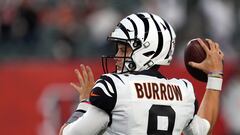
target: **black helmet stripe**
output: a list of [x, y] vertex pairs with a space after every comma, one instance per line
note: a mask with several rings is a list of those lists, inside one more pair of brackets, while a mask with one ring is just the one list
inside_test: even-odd
[[135, 14], [143, 21], [145, 29], [144, 36], [144, 41], [145, 41], [149, 33], [149, 22], [147, 18], [142, 14]]
[[171, 43], [172, 45], [172, 34], [169, 24], [164, 20], [163, 20], [167, 28], [167, 29], [169, 32], [171, 40], [170, 41], [170, 47], [168, 52], [165, 58], [165, 59], [169, 58], [170, 55], [169, 54], [172, 47]]
[[156, 52], [152, 57], [153, 58], [154, 58], [159, 55], [162, 50], [163, 46], [163, 36], [160, 28], [158, 24], [154, 18], [152, 14], [150, 14], [151, 17], [154, 22], [158, 32], [158, 46]]
[[172, 34], [169, 24], [164, 20], [163, 20], [169, 32], [171, 40], [172, 42]]
[[134, 37], [137, 38], [138, 34], [138, 30], [136, 25], [134, 21], [130, 18], [128, 17], [127, 19], [132, 23], [134, 30]]
[[122, 30], [127, 37], [129, 40], [130, 38], [128, 31], [125, 26], [121, 23], [120, 22], [117, 26]]

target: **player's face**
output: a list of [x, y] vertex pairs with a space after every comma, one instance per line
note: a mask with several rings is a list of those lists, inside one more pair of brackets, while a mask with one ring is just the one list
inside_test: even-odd
[[117, 68], [118, 71], [122, 71], [122, 69], [124, 65], [123, 66], [124, 60], [123, 56], [124, 57], [130, 57], [132, 52], [132, 48], [130, 46], [122, 44], [123, 43], [119, 43], [117, 44], [118, 50], [115, 56], [117, 57], [115, 58], [114, 59], [116, 63], [115, 64]]

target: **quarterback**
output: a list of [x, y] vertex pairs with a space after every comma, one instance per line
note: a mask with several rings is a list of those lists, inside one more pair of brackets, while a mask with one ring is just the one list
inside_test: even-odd
[[[190, 65], [203, 71], [208, 74], [208, 81], [206, 87], [206, 91], [201, 104], [198, 108], [193, 86], [188, 80], [174, 78], [170, 79], [163, 76], [159, 71], [159, 67], [163, 65], [169, 65], [172, 59], [175, 46], [175, 41], [176, 35], [171, 25], [160, 17], [156, 15], [148, 13], [139, 13], [129, 15], [119, 22], [115, 29], [107, 39], [117, 45], [117, 52], [115, 56], [103, 57], [103, 68], [106, 73], [101, 76], [95, 83], [94, 78], [90, 67], [81, 65], [81, 74], [78, 69], [76, 71], [80, 84], [72, 84], [80, 93], [80, 102], [76, 110], [65, 124], [61, 127], [60, 135], [97, 135], [101, 134], [108, 135], [181, 135], [182, 133], [186, 135], [204, 135], [211, 134], [218, 115], [222, 77], [223, 66], [222, 61], [224, 56], [217, 43], [207, 38], [207, 42], [211, 45], [209, 50], [202, 41], [198, 40], [201, 45], [204, 49], [207, 55], [206, 59], [200, 63], [189, 62]], [[108, 59], [115, 59], [116, 73], [108, 73]]]

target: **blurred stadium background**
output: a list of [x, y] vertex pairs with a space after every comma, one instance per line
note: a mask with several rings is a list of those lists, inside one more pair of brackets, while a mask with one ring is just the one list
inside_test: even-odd
[[78, 93], [69, 86], [69, 82], [77, 80], [73, 71], [81, 63], [89, 65], [93, 68], [96, 79], [102, 73], [100, 56], [109, 52], [112, 48], [107, 45], [106, 38], [120, 19], [129, 14], [141, 11], [151, 12], [161, 16], [172, 24], [176, 31], [177, 35], [177, 42], [173, 64], [172, 68], [162, 67], [167, 77], [183, 77], [192, 81], [195, 87], [198, 100], [201, 101], [206, 84], [195, 81], [187, 72], [183, 64], [183, 51], [185, 46], [190, 39], [198, 37], [207, 37], [219, 42], [225, 54], [225, 71], [222, 98], [221, 113], [214, 131], [214, 135], [240, 135], [240, 68], [239, 70], [240, 62], [239, 56], [240, 46], [240, 0], [121, 0], [118, 1], [114, 0], [0, 0], [0, 121], [0, 127], [1, 135], [57, 135], [59, 129], [61, 125], [68, 117], [78, 101]]

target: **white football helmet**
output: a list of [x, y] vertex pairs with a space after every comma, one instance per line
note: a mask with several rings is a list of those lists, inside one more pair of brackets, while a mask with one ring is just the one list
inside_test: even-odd
[[125, 59], [129, 59], [124, 62], [124, 67], [123, 72], [139, 71], [146, 70], [156, 65], [169, 65], [171, 61], [175, 46], [175, 41], [176, 35], [171, 25], [159, 16], [153, 14], [147, 13], [138, 13], [136, 14], [132, 14], [126, 17], [122, 20], [120, 22], [115, 29], [107, 39], [114, 42], [121, 42], [130, 45], [133, 50], [132, 55]]

